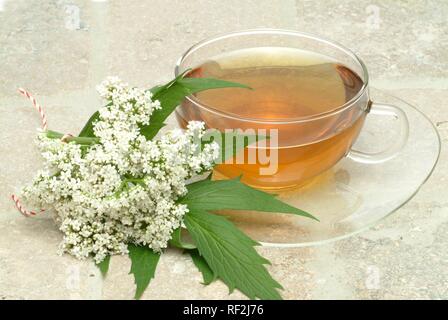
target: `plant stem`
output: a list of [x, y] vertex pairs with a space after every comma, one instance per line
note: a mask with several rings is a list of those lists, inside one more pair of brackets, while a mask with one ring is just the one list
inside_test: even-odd
[[[95, 144], [99, 142], [99, 138], [93, 137], [81, 137], [69, 136], [71, 137], [67, 137], [66, 141], [69, 142], [73, 141], [78, 144], [85, 145], [91, 145]], [[45, 131], [47, 137], [51, 139], [60, 139], [65, 135], [63, 134], [55, 131], [49, 130]]]

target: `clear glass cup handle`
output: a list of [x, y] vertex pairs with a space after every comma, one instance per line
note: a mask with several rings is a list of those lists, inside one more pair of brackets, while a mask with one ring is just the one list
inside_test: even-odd
[[389, 160], [396, 156], [406, 143], [409, 135], [409, 123], [406, 114], [399, 108], [395, 106], [387, 104], [375, 103], [372, 102], [369, 113], [382, 116], [392, 116], [398, 120], [399, 130], [399, 136], [390, 138], [394, 141], [390, 146], [383, 151], [375, 153], [368, 153], [356, 150], [350, 150], [347, 157], [357, 162], [372, 164], [381, 163]]

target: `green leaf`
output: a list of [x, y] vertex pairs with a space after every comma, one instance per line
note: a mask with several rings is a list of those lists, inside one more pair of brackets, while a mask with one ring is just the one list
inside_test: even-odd
[[203, 180], [187, 185], [188, 191], [187, 195], [182, 198], [180, 202], [187, 205], [190, 210], [208, 211], [223, 210], [249, 210], [265, 212], [285, 213], [294, 214], [318, 220], [317, 218], [304, 211], [289, 205], [279, 200], [273, 195], [255, 189], [244, 184], [238, 179], [210, 181], [212, 180]]
[[209, 78], [188, 78], [182, 77], [176, 81], [179, 85], [180, 84], [190, 92], [190, 94], [196, 93], [202, 91], [211, 89], [224, 88], [239, 88], [248, 89], [252, 90], [252, 88], [244, 84], [219, 79]]
[[[93, 129], [93, 123], [99, 119], [99, 113], [97, 110], [96, 112], [92, 114], [92, 115], [82, 129], [78, 136], [81, 137], [95, 137], [95, 136]], [[111, 104], [110, 102], [105, 106], [109, 106]]]
[[183, 100], [185, 97], [198, 92], [210, 89], [236, 87], [249, 89], [250, 88], [242, 84], [215, 79], [205, 78], [179, 78], [169, 86], [158, 91], [154, 98], [160, 101], [161, 109], [155, 111], [151, 116], [150, 125], [140, 127], [141, 133], [149, 140], [153, 138], [165, 124], [164, 122], [167, 118]]
[[179, 228], [173, 231], [171, 240], [169, 242], [170, 245], [181, 249], [195, 249], [196, 247], [195, 245], [188, 243], [184, 242], [182, 239], [182, 230], [183, 229]]
[[140, 299], [140, 298], [147, 287], [151, 279], [154, 278], [156, 267], [160, 257], [160, 254], [156, 253], [148, 247], [134, 245], [134, 244], [128, 245], [129, 255], [132, 263], [131, 265], [130, 274], [134, 275], [136, 286], [135, 299]]
[[158, 99], [158, 94], [172, 85], [177, 81], [185, 76], [187, 73], [191, 71], [191, 68], [187, 69], [174, 78], [174, 79], [163, 85], [158, 85], [150, 89], [150, 90], [153, 95], [153, 99]]
[[100, 269], [100, 271], [103, 277], [105, 277], [109, 269], [110, 261], [110, 256], [107, 256], [99, 263], [95, 265]]
[[195, 265], [202, 274], [203, 278], [203, 283], [204, 285], [208, 285], [218, 278], [216, 276], [205, 260], [200, 254], [198, 250], [187, 250], [190, 255]]
[[265, 268], [264, 264], [269, 264], [269, 261], [260, 256], [254, 248], [258, 243], [249, 238], [224, 217], [208, 213], [204, 211], [191, 209], [184, 217], [186, 226], [197, 246], [199, 251], [215, 275], [221, 279], [229, 288], [230, 293], [236, 288], [251, 299], [282, 299], [277, 290], [282, 288], [280, 284], [273, 279]]
[[95, 137], [95, 135], [93, 129], [93, 125], [96, 120], [98, 120], [99, 116], [99, 112], [97, 110], [89, 119], [79, 134], [79, 137]]
[[[159, 100], [162, 108], [155, 111], [151, 117], [151, 121], [150, 125], [141, 127], [141, 132], [148, 140], [152, 139], [165, 124], [163, 123], [166, 119], [183, 100], [187, 96], [202, 91], [210, 89], [236, 87], [249, 89], [249, 87], [242, 84], [217, 79], [205, 78], [183, 78], [184, 76], [189, 70], [187, 70], [166, 84], [153, 87], [150, 91], [153, 93], [153, 100]], [[97, 110], [90, 118], [81, 131], [78, 137], [94, 137], [93, 126], [94, 122], [99, 119], [99, 113]]]

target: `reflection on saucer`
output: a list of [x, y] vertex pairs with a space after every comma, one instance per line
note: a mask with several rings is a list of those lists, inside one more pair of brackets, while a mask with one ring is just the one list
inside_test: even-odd
[[[430, 175], [437, 161], [440, 150], [440, 141], [437, 131], [429, 120], [416, 109], [400, 99], [389, 96], [372, 88], [372, 95], [377, 102], [393, 104], [402, 109], [408, 118], [410, 127], [409, 140], [397, 157], [381, 164], [364, 164], [345, 158], [334, 167], [297, 188], [275, 192], [284, 201], [308, 212], [319, 218], [319, 222], [300, 216], [281, 214], [244, 211], [222, 211], [218, 213], [229, 217], [236, 225], [254, 239], [267, 246], [282, 247], [297, 247], [318, 244], [343, 238], [361, 231], [382, 219], [399, 208], [411, 198]], [[385, 130], [372, 118], [366, 125], [376, 134], [367, 134], [358, 141], [363, 150], [388, 140], [392, 134], [393, 129]]]

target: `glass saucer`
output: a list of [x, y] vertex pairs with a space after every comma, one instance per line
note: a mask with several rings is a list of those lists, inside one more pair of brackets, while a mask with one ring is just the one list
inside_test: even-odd
[[[296, 247], [314, 245], [345, 238], [366, 229], [398, 209], [413, 197], [432, 172], [438, 159], [440, 150], [440, 140], [436, 129], [429, 119], [414, 107], [402, 100], [374, 89], [370, 91], [373, 101], [396, 105], [406, 113], [409, 121], [409, 138], [405, 146], [396, 157], [380, 164], [366, 164], [357, 162], [345, 157], [333, 168], [310, 181], [302, 187], [292, 190], [276, 192], [283, 201], [309, 212], [319, 218], [320, 222], [298, 216], [253, 212], [224, 212], [237, 226], [254, 239], [266, 246], [275, 247]], [[368, 115], [365, 125], [353, 149], [368, 152], [378, 152], [388, 147], [387, 143], [399, 134], [396, 119]]]

